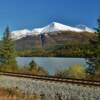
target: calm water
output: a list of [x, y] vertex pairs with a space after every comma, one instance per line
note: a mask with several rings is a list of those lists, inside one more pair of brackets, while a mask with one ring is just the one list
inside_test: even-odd
[[18, 65], [25, 66], [27, 65], [33, 60], [40, 66], [46, 69], [51, 75], [55, 73], [57, 70], [61, 70], [65, 68], [67, 68], [72, 65], [77, 64], [81, 64], [83, 66], [87, 66], [86, 61], [84, 58], [61, 58], [47, 57], [17, 57], [17, 59]]

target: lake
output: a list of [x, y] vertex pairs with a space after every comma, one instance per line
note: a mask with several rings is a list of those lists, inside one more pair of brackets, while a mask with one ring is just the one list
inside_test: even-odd
[[77, 64], [79, 64], [83, 66], [87, 66], [86, 61], [86, 59], [84, 58], [64, 58], [60, 57], [62, 58], [58, 57], [17, 57], [17, 61], [18, 65], [21, 65], [22, 67], [26, 66], [33, 60], [40, 66], [44, 68], [46, 68], [44, 69], [48, 71], [50, 75], [53, 75], [57, 70], [61, 70], [67, 68], [72, 65]]

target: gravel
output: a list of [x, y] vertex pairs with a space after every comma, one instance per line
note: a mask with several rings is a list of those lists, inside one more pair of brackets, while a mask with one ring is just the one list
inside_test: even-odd
[[100, 100], [100, 87], [97, 87], [91, 86], [92, 87], [80, 85], [74, 84], [75, 85], [68, 83], [59, 83], [61, 82], [57, 83], [48, 81], [49, 82], [44, 81], [36, 80], [25, 78], [19, 78], [15, 77], [7, 76], [0, 75], [0, 87], [9, 88], [15, 88], [19, 90], [25, 94], [26, 95], [31, 95], [35, 94], [39, 95], [43, 95], [44, 100], [68, 100], [66, 99], [71, 100]]

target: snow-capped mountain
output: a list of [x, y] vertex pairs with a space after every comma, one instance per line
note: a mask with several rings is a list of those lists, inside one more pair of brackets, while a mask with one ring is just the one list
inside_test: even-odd
[[85, 32], [84, 31], [92, 33], [91, 32], [93, 33], [95, 31], [93, 29], [89, 28], [86, 26], [82, 27], [78, 25], [79, 26], [75, 27], [70, 26], [55, 22], [52, 22], [52, 23], [44, 27], [40, 28], [36, 28], [31, 31], [27, 29], [20, 30], [14, 31], [12, 33], [11, 38], [15, 39], [15, 40], [25, 37], [29, 35], [37, 35], [45, 33], [49, 33], [52, 34], [53, 33], [54, 35], [54, 32], [65, 31], [81, 32]]

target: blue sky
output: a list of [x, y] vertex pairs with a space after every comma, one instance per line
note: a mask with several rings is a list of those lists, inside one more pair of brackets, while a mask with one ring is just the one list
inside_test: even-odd
[[6, 26], [9, 25], [11, 29], [12, 30], [16, 30], [25, 28], [32, 29], [37, 27], [41, 27], [47, 25], [52, 22], [54, 21], [59, 22], [65, 24], [74, 26], [80, 24], [84, 24], [90, 27], [96, 27], [97, 25], [96, 21], [98, 17], [99, 15], [100, 17], [100, 0], [0, 0], [0, 37], [1, 37]]

